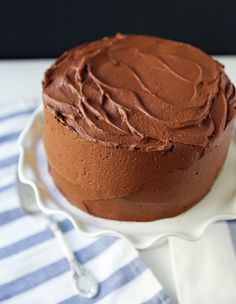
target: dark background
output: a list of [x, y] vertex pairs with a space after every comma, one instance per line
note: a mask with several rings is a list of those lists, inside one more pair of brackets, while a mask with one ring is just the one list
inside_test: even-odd
[[117, 32], [130, 33], [151, 34], [191, 43], [203, 49], [211, 54], [236, 54], [236, 1], [201, 1], [148, 0], [138, 1], [128, 0], [112, 1], [92, 0], [88, 1], [60, 0], [5, 1], [0, 0], [0, 58], [35, 58], [56, 57], [66, 49], [83, 42], [96, 39], [106, 35], [112, 35]]

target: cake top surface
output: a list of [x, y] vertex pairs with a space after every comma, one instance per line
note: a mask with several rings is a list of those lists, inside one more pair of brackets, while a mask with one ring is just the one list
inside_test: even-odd
[[186, 44], [150, 36], [125, 35], [117, 34], [116, 36], [81, 45], [66, 52], [47, 70], [43, 83], [43, 97], [45, 106], [52, 111], [59, 121], [73, 130], [83, 139], [102, 143], [106, 145], [129, 149], [138, 149], [148, 151], [170, 149], [174, 143], [179, 143], [206, 147], [211, 139], [220, 135], [228, 123], [235, 116], [236, 106], [235, 89], [224, 72], [223, 66], [199, 49]]

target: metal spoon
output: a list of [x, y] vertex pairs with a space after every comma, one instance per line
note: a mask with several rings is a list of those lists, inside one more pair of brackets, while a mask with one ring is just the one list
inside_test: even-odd
[[67, 243], [55, 217], [44, 214], [38, 207], [35, 201], [35, 197], [34, 192], [30, 185], [21, 182], [17, 173], [16, 180], [16, 185], [20, 200], [22, 210], [24, 214], [33, 216], [40, 215], [48, 219], [49, 228], [51, 229], [59, 243], [64, 254], [69, 264], [74, 282], [80, 296], [89, 299], [94, 297], [98, 294], [99, 288], [98, 283], [92, 273], [87, 270], [77, 261], [75, 256], [72, 250]]

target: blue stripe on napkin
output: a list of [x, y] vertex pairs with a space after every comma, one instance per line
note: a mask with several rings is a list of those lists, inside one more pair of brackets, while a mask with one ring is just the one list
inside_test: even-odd
[[58, 223], [60, 227], [60, 229], [61, 229], [63, 233], [65, 233], [73, 229], [73, 225], [69, 220], [65, 219], [66, 220], [59, 221], [59, 223]]
[[170, 304], [172, 303], [170, 299], [166, 294], [164, 290], [162, 290], [153, 297], [149, 300], [142, 304]]
[[69, 266], [65, 258], [44, 267], [36, 271], [30, 273], [14, 280], [8, 283], [4, 284], [0, 286], [0, 301], [8, 299], [13, 297], [19, 294], [34, 288], [43, 283], [64, 273], [69, 270]]
[[[22, 214], [21, 208], [17, 207], [0, 213], [0, 225], [8, 224], [9, 223], [22, 217], [23, 217], [23, 212]], [[72, 229], [73, 227], [72, 223], [68, 220], [66, 219], [59, 222], [59, 225], [63, 232], [67, 232], [67, 231]]]
[[15, 183], [8, 183], [8, 184], [1, 186], [0, 187], [0, 193], [1, 193], [8, 190], [13, 188], [15, 185]]
[[236, 253], [236, 220], [230, 220], [232, 221], [228, 221], [229, 231], [230, 229], [231, 239]]
[[101, 237], [100, 237], [95, 241], [91, 244], [81, 249], [74, 253], [77, 259], [83, 264], [91, 260], [95, 257], [96, 257], [107, 249], [111, 246], [117, 241], [120, 240], [116, 237], [112, 236], [103, 236]]
[[16, 208], [0, 213], [0, 226], [5, 225], [3, 224], [7, 224], [13, 221], [22, 217], [23, 217], [23, 214], [20, 208]]
[[12, 165], [16, 165], [18, 161], [18, 157], [19, 157], [17, 153], [16, 155], [14, 155], [10, 157], [8, 157], [4, 159], [0, 160], [0, 169], [5, 168]]
[[32, 113], [35, 109], [35, 107], [31, 107], [31, 108], [23, 110], [20, 110], [15, 112], [11, 112], [6, 114], [0, 115], [0, 122], [19, 116], [24, 115], [28, 115]]
[[11, 256], [15, 254], [19, 253], [32, 247], [48, 240], [53, 238], [53, 234], [52, 233], [49, 229], [44, 229], [46, 230], [41, 231], [23, 239], [13, 243], [2, 248], [0, 248], [0, 259], [3, 259]]
[[17, 140], [17, 139], [19, 136], [21, 132], [12, 132], [14, 133], [5, 134], [7, 135], [0, 136], [0, 144], [2, 144], [9, 141]]
[[[44, 230], [29, 236], [4, 247], [0, 248], [0, 260], [21, 252], [41, 243], [45, 242], [54, 237], [51, 231], [48, 228], [44, 229]], [[73, 229], [73, 227], [72, 223], [67, 220], [63, 220], [58, 223], [63, 233], [67, 233]], [[15, 221], [18, 218], [14, 218]]]

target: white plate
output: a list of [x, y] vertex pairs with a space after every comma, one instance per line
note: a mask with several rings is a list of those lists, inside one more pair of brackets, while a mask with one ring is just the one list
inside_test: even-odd
[[43, 112], [41, 106], [35, 112], [19, 138], [20, 150], [20, 155], [18, 167], [19, 176], [22, 181], [32, 186], [35, 193], [37, 204], [42, 211], [49, 214], [55, 214], [63, 216], [71, 220], [75, 228], [81, 232], [93, 237], [110, 234], [127, 238], [136, 249], [144, 249], [149, 247], [153, 244], [168, 236], [175, 236], [190, 240], [195, 240], [201, 237], [208, 225], [216, 221], [221, 220], [236, 219], [236, 197], [235, 193], [236, 187], [236, 143], [232, 141], [226, 162], [224, 168], [209, 194], [203, 200], [186, 212], [173, 218], [168, 218], [150, 222], [123, 222], [98, 218], [73, 207], [57, 189], [50, 176], [47, 169], [47, 162], [43, 146], [42, 138], [43, 124]]

